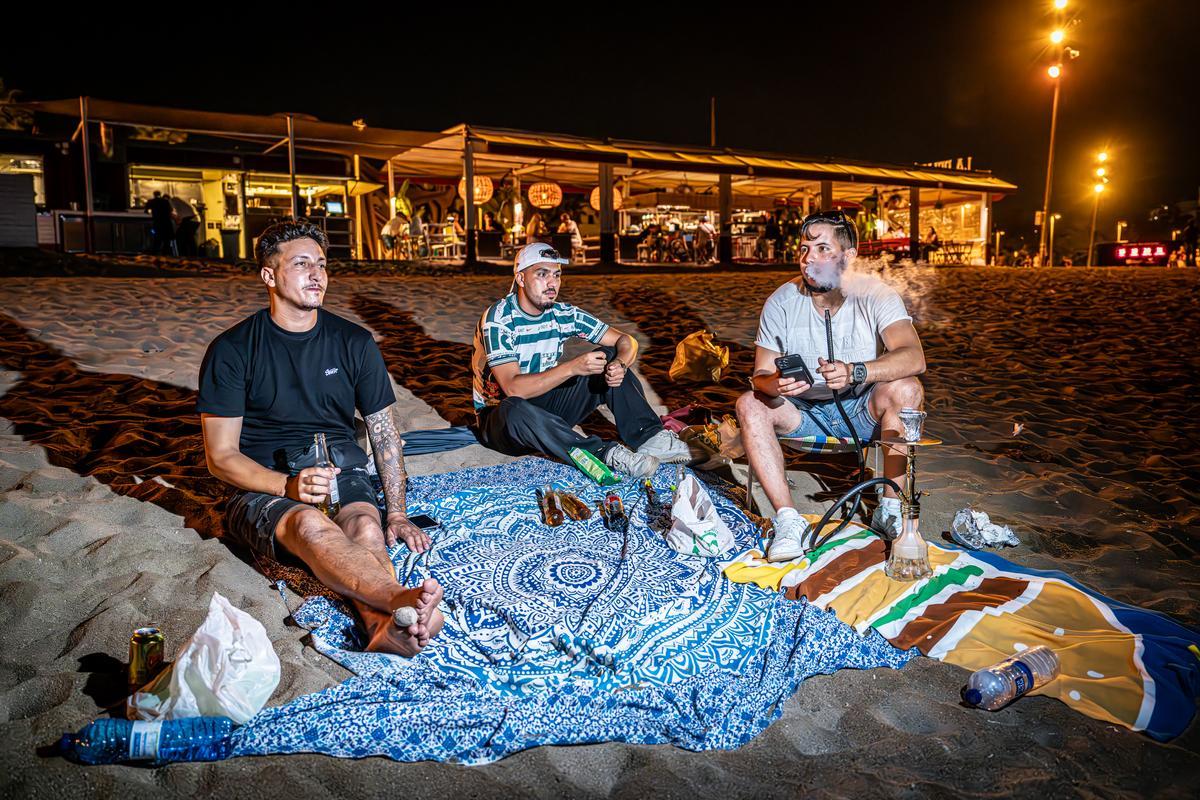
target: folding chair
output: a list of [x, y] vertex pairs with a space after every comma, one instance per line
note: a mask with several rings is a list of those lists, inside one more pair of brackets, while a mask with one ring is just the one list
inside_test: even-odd
[[[797, 452], [812, 455], [827, 455], [852, 453], [856, 451], [854, 440], [850, 438], [842, 438], [823, 435], [796, 437], [797, 438], [778, 437], [782, 446]], [[746, 496], [748, 509], [754, 511], [758, 507], [753, 495], [755, 480], [754, 471], [747, 458]], [[881, 451], [876, 441], [862, 442], [865, 449], [874, 449], [875, 461], [873, 469], [876, 474], [881, 473], [880, 455]], [[859, 451], [859, 460], [860, 470], [865, 471], [867, 458]]]

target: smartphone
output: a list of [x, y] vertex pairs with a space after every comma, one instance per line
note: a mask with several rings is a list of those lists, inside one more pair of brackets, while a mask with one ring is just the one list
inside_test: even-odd
[[811, 373], [805, 364], [801, 355], [796, 354], [777, 357], [774, 361], [782, 378], [789, 378], [802, 380], [812, 386], [816, 383]]
[[423, 530], [429, 530], [438, 527], [439, 523], [436, 519], [426, 514], [418, 514], [408, 518], [410, 523]]

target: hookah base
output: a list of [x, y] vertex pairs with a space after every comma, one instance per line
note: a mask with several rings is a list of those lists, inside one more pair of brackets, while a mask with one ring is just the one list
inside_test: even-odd
[[905, 582], [909, 582], [930, 577], [933, 573], [927, 559], [923, 558], [914, 559], [900, 558], [891, 558], [886, 565], [884, 572], [891, 579]]

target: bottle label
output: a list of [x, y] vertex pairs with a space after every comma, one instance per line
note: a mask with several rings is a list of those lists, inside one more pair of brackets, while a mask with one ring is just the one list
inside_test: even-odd
[[1034, 687], [1034, 677], [1032, 672], [1028, 666], [1021, 660], [1015, 660], [1011, 663], [1015, 668], [1013, 674], [1016, 696], [1021, 696]]
[[330, 483], [329, 500], [330, 505], [336, 505], [340, 504], [340, 499], [337, 476], [335, 475]]
[[163, 721], [152, 722], [140, 721], [133, 721], [130, 736], [129, 760], [156, 760], [158, 756]]

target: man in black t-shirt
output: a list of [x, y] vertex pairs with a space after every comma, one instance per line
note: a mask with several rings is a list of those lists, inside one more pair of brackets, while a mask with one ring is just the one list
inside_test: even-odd
[[[414, 553], [429, 549], [429, 537], [407, 520], [402, 443], [390, 411], [395, 397], [380, 351], [369, 331], [320, 308], [327, 286], [325, 233], [308, 222], [284, 221], [265, 230], [256, 246], [256, 256], [271, 304], [215, 338], [201, 365], [198, 402], [209, 472], [238, 490], [227, 511], [227, 534], [259, 554], [275, 557], [279, 546], [304, 561], [321, 581], [352, 601], [368, 631], [368, 649], [414, 656], [441, 630], [444, 620], [437, 607], [444, 593], [436, 580], [428, 579], [418, 588], [399, 585], [387, 550], [401, 538]], [[382, 520], [365, 466], [367, 457], [354, 438], [355, 408], [363, 414], [386, 500], [387, 512]], [[337, 468], [315, 467], [314, 434], [325, 433]], [[313, 506], [327, 499], [335, 480], [341, 507], [332, 520]]]

